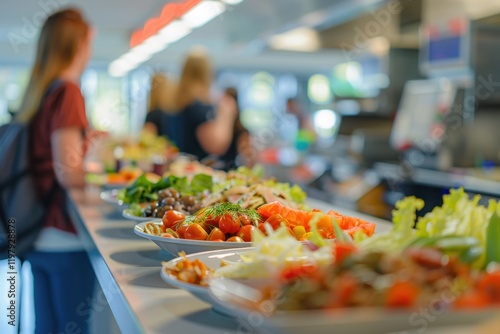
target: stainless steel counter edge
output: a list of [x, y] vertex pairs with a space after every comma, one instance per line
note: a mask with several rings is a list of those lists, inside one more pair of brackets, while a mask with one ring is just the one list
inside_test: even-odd
[[108, 302], [113, 301], [109, 305], [116, 319], [122, 333], [127, 334], [134, 334], [143, 333], [144, 330], [136, 318], [135, 314], [126, 300], [119, 286], [113, 276], [106, 262], [100, 253], [94, 241], [90, 235], [83, 221], [79, 214], [75, 204], [71, 198], [68, 199], [68, 212], [83, 243], [97, 278], [104, 294]]
[[415, 183], [431, 186], [447, 188], [462, 187], [467, 191], [496, 196], [500, 196], [500, 182], [481, 178], [465, 174], [465, 171], [459, 172], [447, 172], [413, 167], [408, 170], [408, 166], [388, 163], [377, 163], [374, 167], [379, 176], [385, 179], [391, 179], [397, 181], [405, 181], [409, 180]]

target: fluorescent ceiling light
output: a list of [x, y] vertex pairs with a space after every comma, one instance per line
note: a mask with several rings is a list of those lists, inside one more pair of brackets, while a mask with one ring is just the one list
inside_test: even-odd
[[269, 40], [269, 44], [271, 48], [278, 50], [301, 51], [306, 52], [310, 52], [319, 50], [321, 45], [318, 33], [314, 29], [303, 27], [294, 29], [282, 34], [275, 35]]
[[209, 1], [203, 1], [188, 12], [182, 17], [182, 21], [186, 23], [190, 28], [196, 28], [201, 26], [207, 23], [224, 12], [226, 8], [224, 4], [220, 2], [211, 0]]
[[236, 5], [242, 2], [244, 0], [223, 0], [221, 1], [229, 5]]
[[108, 70], [109, 74], [114, 77], [121, 77], [134, 68], [134, 66], [133, 65], [122, 58], [120, 58], [110, 63]]
[[172, 43], [177, 41], [181, 39], [190, 33], [193, 30], [182, 21], [174, 21], [165, 27], [160, 30], [156, 36], [160, 37], [164, 43]]
[[166, 43], [164, 38], [158, 35], [154, 35], [138, 46], [133, 49], [138, 49], [140, 53], [152, 55], [157, 53], [165, 49], [169, 44], [167, 41]]
[[132, 49], [127, 53], [120, 57], [119, 59], [122, 59], [131, 64], [138, 64], [146, 61], [150, 59], [152, 55], [141, 48], [141, 46], [139, 46]]

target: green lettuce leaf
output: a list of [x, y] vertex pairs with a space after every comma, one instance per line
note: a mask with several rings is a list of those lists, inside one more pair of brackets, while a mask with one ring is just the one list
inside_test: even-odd
[[272, 180], [267, 180], [262, 183], [269, 188], [273, 188], [284, 193], [287, 199], [291, 200], [296, 203], [303, 204], [307, 198], [307, 194], [301, 189], [301, 187], [295, 184], [291, 187], [289, 183], [283, 183]]
[[[486, 250], [486, 233], [487, 227], [493, 212], [493, 208], [490, 204], [489, 208], [479, 204], [480, 198], [479, 194], [471, 198], [462, 188], [458, 189], [451, 189], [448, 195], [443, 196], [443, 205], [436, 207], [417, 221], [417, 235], [425, 237], [448, 236], [450, 235], [474, 237], [478, 240], [481, 247]], [[485, 257], [485, 253], [473, 264], [477, 267], [484, 267]]]
[[191, 189], [194, 194], [202, 193], [206, 190], [207, 190], [211, 191], [213, 186], [213, 180], [211, 176], [204, 174], [198, 174], [196, 175], [195, 175], [191, 182]]
[[411, 195], [411, 197], [407, 197], [396, 203], [396, 208], [392, 213], [392, 217], [393, 225], [392, 229], [384, 233], [376, 234], [369, 238], [361, 240], [357, 238], [358, 243], [362, 249], [373, 250], [378, 250], [392, 252], [392, 251], [397, 252], [402, 250], [405, 246], [413, 241], [416, 237], [416, 233], [413, 228], [415, 224], [416, 216], [416, 211], [422, 209], [424, 205], [424, 201]]
[[486, 231], [486, 261], [483, 267], [487, 267], [491, 263], [500, 263], [500, 204], [490, 201], [489, 211], [493, 212], [488, 224]]

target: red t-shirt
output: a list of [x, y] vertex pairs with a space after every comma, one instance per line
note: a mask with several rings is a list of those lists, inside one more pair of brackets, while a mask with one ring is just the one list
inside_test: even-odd
[[[78, 86], [73, 83], [64, 81], [55, 90], [45, 97], [38, 112], [32, 120], [30, 124], [30, 149], [32, 161], [36, 161], [33, 166], [34, 170], [34, 174], [43, 174], [43, 176], [35, 176], [35, 182], [38, 194], [43, 198], [47, 197], [57, 179], [55, 173], [55, 168], [72, 168], [69, 166], [54, 166], [51, 144], [51, 136], [56, 130], [66, 128], [76, 128], [81, 129], [83, 137], [85, 131], [88, 127], [88, 122], [86, 117], [84, 99]], [[66, 198], [62, 186], [58, 186], [54, 194], [54, 196], [47, 210], [44, 223], [44, 227], [52, 227], [69, 232], [76, 233], [75, 229], [66, 212]]]

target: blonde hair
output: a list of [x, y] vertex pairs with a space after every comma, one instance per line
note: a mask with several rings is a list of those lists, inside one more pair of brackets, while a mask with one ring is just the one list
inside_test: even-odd
[[154, 74], [151, 80], [151, 85], [148, 102], [148, 112], [158, 109], [170, 113], [175, 112], [176, 107], [174, 101], [175, 100], [176, 82], [173, 80], [168, 78], [166, 74], [160, 72]]
[[181, 110], [196, 100], [208, 103], [211, 83], [212, 79], [212, 67], [209, 59], [204, 50], [196, 49], [189, 53], [184, 64], [179, 84], [176, 101], [178, 110]]
[[78, 10], [74, 9], [67, 9], [55, 13], [47, 18], [42, 27], [38, 40], [35, 60], [27, 87], [23, 97], [20, 109], [16, 117], [16, 121], [28, 122], [35, 116], [45, 92], [51, 83], [60, 76], [62, 72], [72, 64], [78, 52], [80, 43], [88, 36], [90, 29], [89, 25]]

